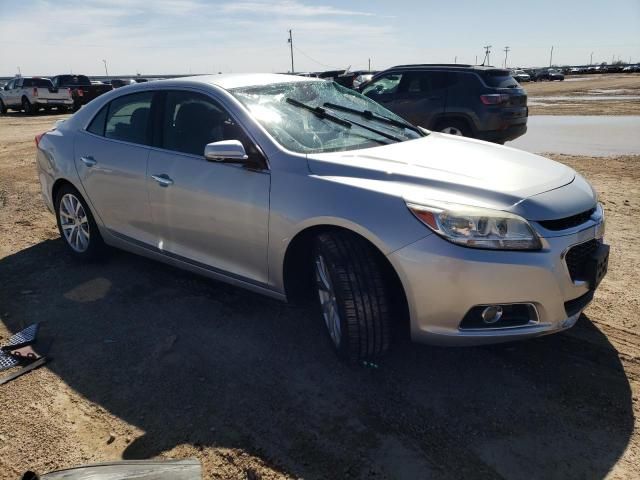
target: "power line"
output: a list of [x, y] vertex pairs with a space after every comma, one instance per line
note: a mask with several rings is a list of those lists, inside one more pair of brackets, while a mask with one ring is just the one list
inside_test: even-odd
[[317, 64], [331, 69], [338, 69], [337, 67], [330, 65], [326, 64], [315, 59], [301, 50], [297, 47], [294, 46], [293, 48], [307, 58]]

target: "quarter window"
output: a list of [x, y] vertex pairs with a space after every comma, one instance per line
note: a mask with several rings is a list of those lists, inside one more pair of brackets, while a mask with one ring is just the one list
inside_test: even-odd
[[149, 115], [153, 96], [153, 92], [142, 92], [121, 97], [114, 100], [110, 103], [104, 132], [104, 136], [108, 138], [140, 144], [150, 144], [149, 139]]
[[105, 126], [108, 108], [109, 106], [106, 104], [94, 118], [87, 129], [89, 132], [97, 135], [104, 136], [105, 130]]

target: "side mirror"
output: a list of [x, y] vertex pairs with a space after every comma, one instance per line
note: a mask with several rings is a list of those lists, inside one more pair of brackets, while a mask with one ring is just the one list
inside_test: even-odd
[[227, 140], [210, 143], [205, 146], [204, 155], [206, 159], [210, 161], [221, 162], [241, 163], [247, 160], [248, 156], [241, 142], [237, 140]]

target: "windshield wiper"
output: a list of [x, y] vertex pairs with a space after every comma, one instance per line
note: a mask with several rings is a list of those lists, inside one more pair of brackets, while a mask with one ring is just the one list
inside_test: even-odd
[[303, 108], [313, 113], [320, 118], [324, 118], [349, 128], [355, 125], [388, 139], [398, 142], [402, 142], [402, 139], [390, 134], [368, 126], [355, 121], [349, 121], [331, 114], [325, 109], [321, 107], [313, 107], [292, 98], [286, 98], [287, 103]]
[[375, 113], [369, 110], [360, 110], [328, 102], [322, 105], [335, 110], [356, 114], [370, 120], [375, 120], [402, 128], [406, 128], [415, 132], [422, 136], [424, 134], [415, 126], [406, 121], [397, 120], [381, 115]]
[[347, 128], [351, 128], [352, 123], [348, 121], [335, 116], [327, 112], [324, 108], [320, 107], [313, 107], [306, 104], [297, 100], [290, 98], [286, 98], [286, 102], [290, 104], [298, 107], [303, 108], [313, 113], [320, 118], [323, 118], [334, 122], [343, 126]]

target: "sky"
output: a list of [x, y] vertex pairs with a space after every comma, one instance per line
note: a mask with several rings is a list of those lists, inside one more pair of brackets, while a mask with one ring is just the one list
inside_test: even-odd
[[548, 66], [553, 45], [553, 64], [588, 64], [593, 51], [593, 63], [616, 60], [640, 62], [640, 0], [543, 0], [512, 2], [487, 0], [483, 1], [381, 0], [354, 1], [318, 0], [0, 0], [0, 76], [13, 76], [20, 69], [22, 75], [52, 75], [70, 72], [104, 76], [106, 63], [109, 75], [253, 72], [285, 72], [292, 69], [287, 30], [293, 29], [294, 71], [316, 71], [337, 68], [366, 69], [370, 58], [372, 68], [378, 70], [404, 63], [473, 63], [484, 58], [483, 45], [491, 45], [491, 65], [504, 65], [505, 47], [509, 45], [508, 66]]

